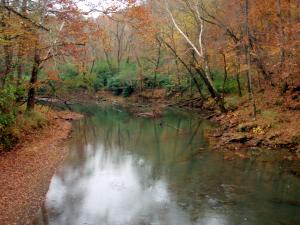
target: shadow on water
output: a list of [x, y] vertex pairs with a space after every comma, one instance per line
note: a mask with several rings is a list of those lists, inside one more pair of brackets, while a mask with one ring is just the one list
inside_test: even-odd
[[41, 225], [171, 225], [237, 225], [300, 224], [300, 182], [299, 178], [283, 173], [284, 164], [259, 162], [253, 159], [225, 161], [222, 153], [213, 152], [208, 150], [204, 135], [205, 130], [210, 126], [208, 122], [200, 120], [190, 114], [169, 110], [163, 118], [157, 120], [134, 118], [128, 113], [117, 107], [86, 107], [76, 109], [89, 115], [84, 119], [74, 123], [74, 131], [72, 139], [69, 144], [70, 154], [64, 165], [53, 177], [49, 190], [46, 201], [34, 223]]

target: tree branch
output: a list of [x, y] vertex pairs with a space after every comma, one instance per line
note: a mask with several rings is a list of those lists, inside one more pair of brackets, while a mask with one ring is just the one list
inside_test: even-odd
[[37, 23], [28, 17], [18, 12], [14, 9], [12, 7], [0, 5], [0, 8], [3, 8], [13, 13], [19, 17], [29, 22], [34, 26], [38, 28], [49, 32], [51, 30], [42, 25]]

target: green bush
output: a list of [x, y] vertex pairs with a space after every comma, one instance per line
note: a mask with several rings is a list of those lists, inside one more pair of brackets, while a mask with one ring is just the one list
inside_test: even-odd
[[[47, 121], [43, 114], [41, 112], [35, 111], [31, 111], [29, 112], [25, 112], [24, 117], [24, 121], [25, 121], [23, 125], [25, 127], [20, 127], [23, 128], [29, 127], [34, 129], [41, 128], [46, 125]], [[20, 123], [19, 126], [21, 125]]]
[[[120, 64], [119, 71], [117, 68], [116, 64], [114, 63], [109, 67], [106, 61], [99, 61], [94, 64], [92, 71], [85, 73], [79, 73], [74, 65], [68, 64], [60, 67], [61, 72], [60, 77], [63, 81], [64, 87], [70, 90], [82, 89], [84, 90], [97, 91], [104, 89], [111, 91], [115, 95], [122, 95], [126, 97], [130, 96], [137, 89], [139, 77], [136, 63], [125, 61]], [[157, 74], [156, 79], [153, 73], [153, 65], [149, 65], [145, 62], [141, 62], [144, 64], [143, 79], [144, 88], [148, 89], [157, 88], [165, 88], [169, 93], [184, 92], [189, 88], [190, 84], [189, 79], [183, 79], [180, 85], [173, 81], [172, 75]]]
[[119, 72], [116, 75], [120, 80], [125, 81], [130, 81], [135, 80], [137, 79], [136, 74], [137, 76], [137, 67], [135, 63], [131, 63], [126, 62], [122, 63], [121, 63]]
[[144, 87], [149, 89], [157, 87], [158, 88], [166, 88], [171, 86], [172, 84], [172, 83], [169, 76], [165, 76], [157, 73], [156, 80], [154, 74], [152, 74], [150, 75], [145, 77], [144, 80]]
[[135, 91], [136, 87], [136, 82], [134, 81], [126, 81], [113, 77], [115, 78], [111, 78], [108, 82], [108, 90], [112, 91], [114, 95], [119, 96], [119, 95], [123, 95], [124, 97], [128, 97]]
[[136, 68], [136, 64], [132, 63], [125, 62], [120, 65], [120, 71], [110, 77], [108, 77], [106, 86], [108, 90], [112, 91], [114, 95], [122, 95], [125, 97], [129, 97], [135, 90], [137, 86]]
[[13, 123], [15, 122], [16, 110], [15, 106], [16, 96], [16, 88], [12, 85], [9, 84], [4, 87], [5, 88], [0, 89], [0, 129], [3, 127], [8, 126]]
[[60, 66], [59, 70], [61, 71], [59, 77], [63, 80], [70, 80], [76, 77], [79, 73], [76, 67], [74, 66], [76, 65], [70, 64], [66, 64], [61, 66]]
[[17, 99], [16, 92], [16, 87], [8, 82], [0, 91], [0, 148], [9, 148], [14, 140], [12, 136], [9, 128], [13, 125], [15, 124], [16, 120], [17, 108], [15, 107], [16, 97]]
[[[227, 95], [228, 94], [238, 93], [238, 91], [236, 79], [235, 77], [229, 74], [226, 81], [224, 89], [224, 91]], [[223, 92], [223, 86], [224, 78], [224, 74], [218, 71], [212, 71], [212, 77], [215, 79], [213, 80], [216, 88], [219, 92]], [[242, 83], [242, 80], [241, 81]]]
[[95, 91], [97, 91], [104, 87], [107, 87], [108, 83], [108, 80], [112, 78], [117, 72], [117, 71], [114, 65], [112, 68], [109, 68], [109, 67], [106, 62], [100, 61], [96, 63], [93, 69], [93, 73], [96, 75], [93, 86], [94, 86]]

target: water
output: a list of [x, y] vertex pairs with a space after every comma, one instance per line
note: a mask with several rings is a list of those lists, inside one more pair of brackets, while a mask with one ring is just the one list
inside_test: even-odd
[[109, 107], [103, 108], [86, 106], [78, 110], [89, 114], [85, 119], [75, 122], [73, 137], [69, 144], [70, 154], [63, 166], [54, 176], [51, 183], [45, 204], [34, 224], [47, 225], [159, 225], [272, 225], [278, 224], [285, 225], [293, 225], [300, 224], [300, 179], [288, 173], [289, 163], [284, 161], [270, 160], [269, 155], [258, 158], [254, 157], [247, 159], [224, 160], [224, 153], [209, 151], [204, 135], [210, 124], [191, 114], [169, 110], [164, 117], [158, 120], [135, 118], [128, 113], [117, 107]]

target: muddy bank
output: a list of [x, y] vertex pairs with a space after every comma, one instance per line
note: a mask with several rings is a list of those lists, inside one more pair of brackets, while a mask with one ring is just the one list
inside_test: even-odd
[[0, 224], [26, 224], [30, 223], [42, 204], [46, 195], [50, 181], [56, 169], [65, 158], [68, 152], [65, 143], [69, 137], [72, 129], [72, 126], [70, 121], [80, 119], [81, 115], [70, 112], [55, 112], [49, 120], [48, 125], [29, 134], [10, 152], [0, 155], [0, 216]]
[[208, 137], [211, 147], [220, 150], [232, 150], [236, 151], [241, 150], [248, 150], [260, 148], [275, 150], [285, 149], [296, 154], [295, 155], [294, 159], [300, 160], [300, 115], [299, 111], [285, 111], [274, 108], [270, 108], [267, 110], [262, 110], [255, 119], [249, 113], [250, 109], [246, 106], [242, 106], [235, 111], [224, 114], [217, 114], [209, 119], [215, 123], [216, 123], [216, 128], [208, 131], [206, 136]]

